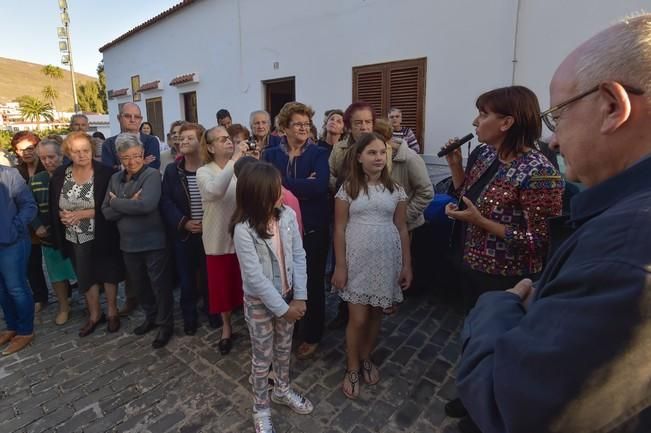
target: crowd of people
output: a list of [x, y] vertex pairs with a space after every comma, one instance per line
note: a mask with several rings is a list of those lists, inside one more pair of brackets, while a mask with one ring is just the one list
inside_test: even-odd
[[[6, 228], [0, 235], [0, 299], [7, 328], [0, 336], [4, 356], [20, 351], [34, 339], [34, 314], [49, 303], [44, 268], [58, 301], [57, 326], [69, 321], [71, 289], [84, 293], [88, 317], [78, 336], [89, 336], [103, 322], [109, 334], [120, 330], [120, 318], [140, 305], [146, 319], [132, 331], [139, 336], [158, 328], [152, 347], [163, 348], [174, 334], [173, 290], [179, 286], [184, 334], [195, 335], [202, 307], [212, 327], [222, 327], [218, 349], [225, 357], [233, 348], [232, 314], [243, 308], [251, 343], [253, 419], [257, 433], [272, 433], [271, 400], [303, 415], [313, 411], [312, 402], [289, 385], [292, 338], [301, 338], [295, 356], [300, 359], [313, 358], [326, 331], [325, 303], [329, 286], [340, 296], [339, 313], [332, 326], [345, 325], [346, 368], [341, 387], [346, 398], [358, 399], [362, 383], [371, 387], [381, 380], [381, 370], [372, 360], [384, 316], [394, 314], [414, 278], [411, 243], [435, 194], [414, 132], [401, 126], [401, 111], [393, 107], [382, 120], [370, 104], [357, 100], [345, 108], [326, 111], [321, 133], [315, 132], [312, 107], [299, 102], [287, 102], [274, 120], [263, 110], [252, 111], [247, 126], [235, 123], [227, 109], [218, 110], [213, 127], [180, 121], [172, 123], [164, 151], [135, 103], [123, 104], [118, 115], [121, 132], [99, 144], [85, 132], [84, 115], [73, 116], [69, 135], [42, 139], [30, 132], [18, 132], [11, 143], [20, 163], [14, 168], [0, 166], [1, 223]], [[642, 15], [609, 28], [578, 48], [558, 68], [551, 85], [552, 108], [542, 113], [535, 93], [518, 85], [488, 90], [476, 99], [477, 116], [472, 122], [480, 144], [469, 154], [464, 168], [461, 151], [451, 138], [445, 157], [451, 171], [449, 201], [442, 212], [452, 221], [448, 258], [468, 316], [463, 330], [464, 346], [457, 378], [460, 398], [447, 403], [446, 414], [460, 418], [461, 432], [537, 432], [648, 431], [648, 336], [649, 242], [651, 122], [648, 94], [651, 81], [651, 15]], [[548, 147], [564, 155], [568, 178], [589, 187], [573, 199], [569, 215], [563, 205], [566, 182], [557, 169], [555, 157], [539, 150], [543, 122], [553, 133]], [[118, 311], [118, 286], [124, 280], [125, 306]], [[100, 294], [106, 297], [106, 314], [101, 309]]]

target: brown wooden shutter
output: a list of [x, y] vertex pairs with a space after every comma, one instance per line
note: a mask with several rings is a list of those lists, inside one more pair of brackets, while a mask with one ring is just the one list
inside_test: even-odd
[[164, 131], [163, 117], [162, 106], [162, 97], [157, 97], [155, 98], [151, 98], [146, 100], [146, 104], [147, 120], [151, 123], [152, 127], [152, 134], [158, 137], [162, 141], [166, 141], [166, 137]]
[[353, 101], [364, 101], [370, 104], [374, 109], [375, 115], [379, 117], [383, 116], [386, 97], [385, 72], [382, 68], [367, 67], [354, 73]]
[[426, 58], [421, 58], [357, 67], [353, 67], [353, 101], [364, 100], [373, 106], [377, 116], [386, 118], [388, 111], [391, 107], [399, 108], [403, 115], [403, 125], [412, 129], [415, 133], [421, 147], [421, 154], [424, 150], [423, 134], [424, 130], [425, 98]]

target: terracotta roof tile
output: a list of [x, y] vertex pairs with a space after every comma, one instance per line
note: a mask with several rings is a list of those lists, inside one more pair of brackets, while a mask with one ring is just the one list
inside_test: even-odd
[[108, 91], [108, 96], [109, 98], [113, 98], [122, 96], [126, 96], [128, 93], [129, 88], [121, 88], [123, 89], [109, 90]]
[[154, 81], [142, 84], [138, 90], [138, 92], [142, 92], [152, 90], [158, 90], [159, 86], [160, 80], [155, 80], [157, 81]]
[[102, 52], [111, 47], [128, 38], [134, 34], [162, 20], [168, 16], [176, 12], [193, 3], [199, 0], [183, 0], [183, 1], [157, 15], [141, 24], [131, 29], [125, 33], [121, 35], [112, 41], [106, 44], [99, 48], [99, 52]]
[[182, 75], [178, 76], [171, 80], [169, 84], [172, 86], [174, 86], [186, 83], [195, 81], [195, 73], [189, 73]]

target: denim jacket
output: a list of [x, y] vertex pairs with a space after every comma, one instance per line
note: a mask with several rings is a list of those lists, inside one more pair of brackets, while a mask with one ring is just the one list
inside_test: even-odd
[[[274, 250], [271, 239], [261, 239], [255, 229], [247, 223], [238, 223], [234, 229], [233, 240], [242, 276], [244, 294], [255, 297], [260, 298], [268, 309], [279, 318], [286, 313], [289, 307], [282, 295], [281, 278], [279, 267], [279, 261]], [[283, 207], [281, 211], [279, 223], [279, 231], [283, 247], [288, 287], [293, 290], [293, 298], [299, 300], [307, 300], [307, 292], [306, 257], [299, 231], [295, 212], [291, 208]]]

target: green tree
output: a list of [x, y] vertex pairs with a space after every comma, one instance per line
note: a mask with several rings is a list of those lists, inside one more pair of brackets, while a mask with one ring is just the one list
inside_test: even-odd
[[55, 80], [59, 80], [64, 77], [63, 70], [56, 66], [49, 64], [41, 67], [41, 73], [49, 78], [50, 84], [42, 89], [42, 94], [47, 101], [49, 101], [53, 109], [53, 112], [56, 113], [56, 101], [58, 98], [58, 92], [53, 85]]
[[41, 100], [33, 97], [24, 97], [20, 103], [19, 110], [23, 119], [32, 122], [36, 122], [39, 127], [42, 118], [49, 122], [54, 120], [53, 109], [52, 105], [47, 102]]
[[41, 73], [42, 73], [46, 76], [52, 79], [62, 79], [64, 75], [63, 74], [63, 70], [59, 67], [49, 64], [48, 65], [44, 65], [41, 69]]
[[99, 84], [94, 81], [89, 81], [84, 83], [80, 83], [77, 87], [78, 102], [81, 110], [87, 112], [105, 113], [100, 92]]
[[98, 64], [97, 68], [99, 93], [102, 103], [102, 109], [101, 113], [107, 113], [108, 111], [107, 95], [106, 86], [106, 76], [104, 70], [103, 60]]
[[42, 92], [42, 96], [43, 96], [45, 100], [49, 101], [55, 109], [55, 102], [58, 97], [59, 97], [59, 93], [57, 89], [50, 85], [48, 85], [43, 88]]

